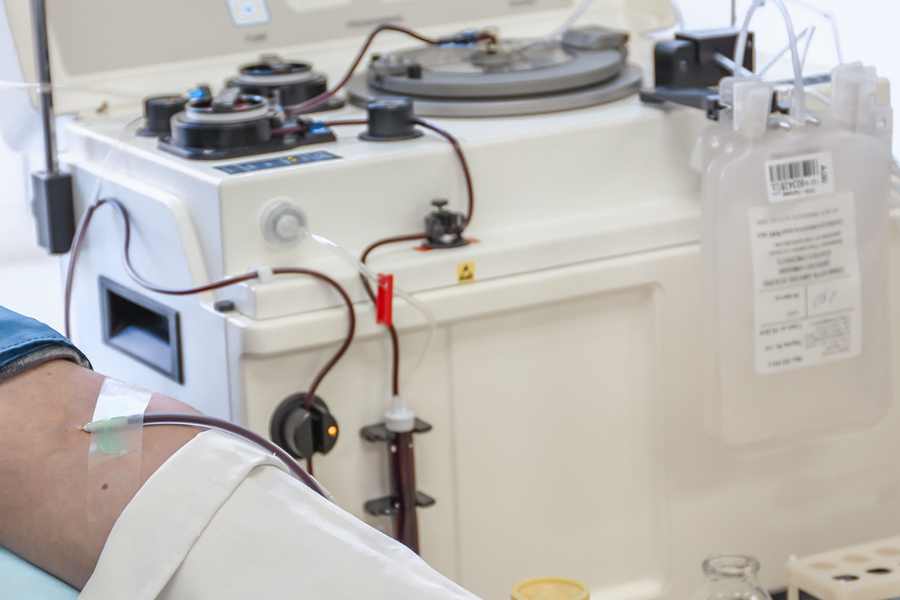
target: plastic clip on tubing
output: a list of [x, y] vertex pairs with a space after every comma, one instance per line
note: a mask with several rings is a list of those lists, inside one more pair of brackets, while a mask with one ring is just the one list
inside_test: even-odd
[[393, 275], [385, 274], [378, 274], [378, 291], [376, 303], [377, 323], [383, 324], [389, 327], [393, 325], [392, 319], [393, 287]]

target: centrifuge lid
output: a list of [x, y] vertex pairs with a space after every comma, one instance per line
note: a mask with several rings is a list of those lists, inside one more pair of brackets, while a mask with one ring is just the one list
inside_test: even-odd
[[473, 46], [448, 45], [440, 46], [424, 46], [379, 57], [370, 64], [367, 75], [357, 77], [348, 88], [351, 102], [362, 107], [374, 100], [392, 96], [404, 96], [414, 99], [417, 114], [424, 116], [451, 117], [489, 117], [540, 113], [586, 107], [619, 99], [637, 92], [642, 79], [640, 68], [627, 65], [627, 34], [599, 27], [587, 27], [569, 31], [562, 39], [503, 39], [498, 43], [483, 42]]

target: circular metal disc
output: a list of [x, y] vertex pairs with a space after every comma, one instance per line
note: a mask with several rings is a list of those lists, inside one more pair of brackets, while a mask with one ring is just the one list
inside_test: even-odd
[[[638, 91], [642, 82], [642, 72], [637, 66], [628, 65], [613, 79], [597, 84], [562, 92], [537, 94], [532, 96], [491, 98], [477, 97], [471, 99], [422, 97], [415, 94], [402, 94], [414, 100], [414, 114], [425, 117], [492, 117], [524, 115], [568, 110], [587, 107], [614, 101], [632, 95]], [[364, 108], [374, 100], [398, 95], [368, 86], [365, 75], [360, 75], [351, 80], [347, 86], [349, 100], [352, 104]]]
[[454, 98], [463, 99], [529, 96], [582, 88], [610, 80], [618, 75], [625, 65], [625, 48], [594, 50], [580, 49], [558, 43], [540, 43], [511, 40], [494, 46], [489, 51], [487, 46], [429, 46], [387, 55], [372, 62], [367, 75], [369, 86], [375, 90], [395, 95], [426, 97], [446, 99]]

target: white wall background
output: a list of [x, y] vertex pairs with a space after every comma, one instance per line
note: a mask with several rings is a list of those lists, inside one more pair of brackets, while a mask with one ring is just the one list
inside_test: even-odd
[[[37, 246], [28, 201], [28, 175], [23, 158], [0, 140], [0, 305], [28, 313], [61, 328], [60, 281], [58, 259], [47, 257]], [[895, 94], [900, 95], [900, 36], [900, 0], [803, 0], [810, 5], [836, 14], [845, 61], [859, 60], [877, 67], [880, 74], [895, 82]], [[797, 32], [812, 24], [817, 28], [807, 62], [829, 68], [837, 62], [830, 24], [819, 15], [791, 1], [790, 7]], [[681, 0], [679, 4], [688, 29], [717, 28], [730, 24], [731, 0]], [[778, 50], [786, 43], [787, 37], [778, 11], [772, 4], [759, 11], [751, 27], [757, 32], [757, 49], [770, 53]], [[0, 81], [22, 77], [12, 53], [8, 29], [0, 21]], [[0, 93], [0, 102], [5, 114], [0, 116], [0, 129], [19, 128], [28, 121], [16, 116], [14, 124], [4, 123], [2, 116], [8, 117], [11, 104], [21, 107], [21, 96], [11, 103], [9, 93]], [[738, 0], [739, 23], [751, 0]], [[895, 151], [900, 155], [900, 143], [895, 142]]]

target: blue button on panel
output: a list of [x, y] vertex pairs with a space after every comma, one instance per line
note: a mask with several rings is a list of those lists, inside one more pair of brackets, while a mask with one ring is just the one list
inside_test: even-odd
[[239, 27], [266, 24], [270, 19], [269, 11], [265, 0], [226, 0], [232, 21], [234, 25]]

